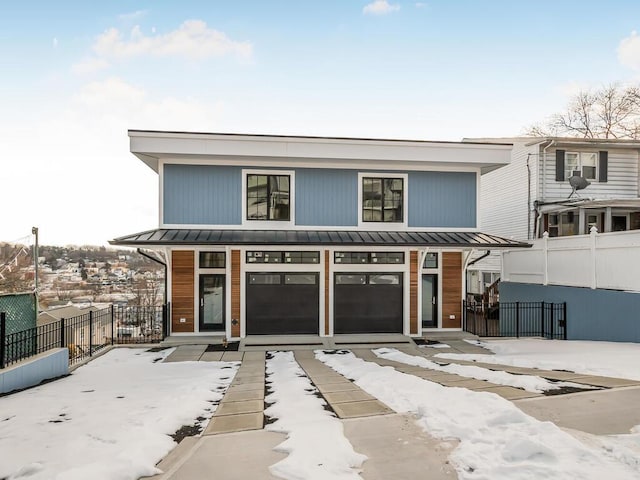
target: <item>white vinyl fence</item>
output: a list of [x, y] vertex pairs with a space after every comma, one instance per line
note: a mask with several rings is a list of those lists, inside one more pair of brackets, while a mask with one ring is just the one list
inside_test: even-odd
[[640, 292], [640, 230], [599, 234], [594, 227], [589, 235], [549, 238], [546, 232], [543, 239], [533, 240], [533, 248], [514, 251], [504, 251], [501, 277], [503, 281], [549, 285], [559, 285]]

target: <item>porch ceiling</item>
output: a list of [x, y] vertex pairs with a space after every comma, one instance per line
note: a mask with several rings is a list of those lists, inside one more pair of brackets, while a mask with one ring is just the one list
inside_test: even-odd
[[109, 242], [113, 245], [144, 246], [193, 245], [281, 245], [285, 246], [304, 245], [340, 245], [430, 247], [475, 248], [485, 249], [530, 247], [530, 244], [479, 232], [437, 232], [403, 231], [392, 232], [364, 231], [286, 230], [233, 230], [211, 229], [156, 229], [120, 237]]

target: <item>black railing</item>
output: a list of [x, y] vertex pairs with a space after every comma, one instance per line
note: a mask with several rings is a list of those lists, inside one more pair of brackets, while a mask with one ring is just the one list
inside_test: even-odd
[[463, 302], [463, 330], [480, 336], [501, 337], [541, 337], [553, 339], [567, 339], [566, 310], [566, 303], [534, 302], [501, 302], [492, 304], [481, 302]]
[[58, 347], [68, 348], [70, 364], [75, 364], [111, 344], [156, 343], [164, 339], [167, 326], [167, 305], [161, 306], [111, 306], [105, 309], [90, 311], [78, 316], [67, 318], [6, 335], [6, 313], [0, 313], [0, 369], [17, 362]]

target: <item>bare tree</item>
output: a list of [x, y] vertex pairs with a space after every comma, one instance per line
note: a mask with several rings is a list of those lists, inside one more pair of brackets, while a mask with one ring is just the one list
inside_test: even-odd
[[565, 111], [551, 116], [545, 123], [533, 125], [527, 128], [526, 134], [534, 136], [564, 136], [585, 138], [640, 139], [640, 88], [636, 86], [630, 86], [624, 87], [617, 84], [613, 84], [598, 89], [578, 92], [570, 101]]

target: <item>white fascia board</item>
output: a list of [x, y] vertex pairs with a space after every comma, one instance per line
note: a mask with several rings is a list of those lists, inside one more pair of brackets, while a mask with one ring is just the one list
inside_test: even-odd
[[[343, 168], [359, 168], [363, 163], [384, 162], [390, 169], [395, 162], [439, 165], [463, 165], [481, 168], [483, 173], [509, 163], [512, 145], [479, 144], [448, 142], [429, 142], [394, 140], [376, 140], [261, 136], [147, 132], [129, 131], [131, 153], [133, 153], [157, 171], [157, 159], [169, 157], [176, 158], [196, 158], [216, 160], [222, 163], [226, 160], [243, 158], [255, 160], [262, 159], [270, 162], [277, 159], [285, 162], [304, 161], [327, 168], [327, 161], [336, 161]], [[152, 166], [155, 157], [156, 167]]]

